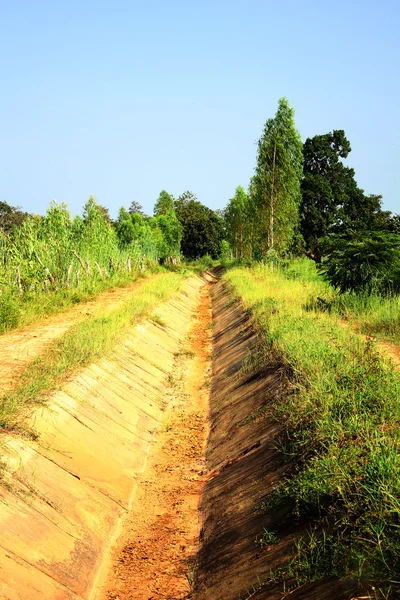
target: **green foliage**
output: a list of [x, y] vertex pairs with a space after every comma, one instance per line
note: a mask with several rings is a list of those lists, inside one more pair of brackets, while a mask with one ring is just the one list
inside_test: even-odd
[[[94, 197], [90, 197], [83, 209], [82, 217], [78, 216], [72, 219], [66, 205], [52, 202], [44, 216], [29, 216], [7, 233], [0, 230], [0, 332], [30, 321], [43, 315], [62, 308], [72, 302], [87, 299], [100, 290], [128, 281], [147, 266], [155, 265], [160, 254], [160, 249], [165, 243], [162, 230], [155, 224], [154, 228], [138, 213], [130, 215], [124, 208], [120, 210], [119, 219], [115, 227], [111, 223], [106, 209], [98, 204]], [[176, 240], [171, 233], [169, 242]], [[174, 220], [175, 229], [180, 225]]]
[[134, 256], [144, 256], [149, 260], [167, 262], [173, 258], [176, 262], [180, 256], [180, 246], [182, 235], [182, 227], [176, 216], [175, 212], [172, 208], [164, 214], [151, 218], [145, 217], [139, 212], [130, 213], [121, 207], [116, 225], [116, 229], [119, 241], [120, 247], [130, 252]]
[[19, 207], [11, 207], [8, 203], [4, 201], [0, 201], [0, 231], [7, 233], [10, 233], [14, 227], [19, 227], [23, 222], [29, 215], [21, 211]]
[[298, 220], [298, 211], [301, 198], [300, 189], [300, 180], [302, 175], [303, 147], [299, 133], [295, 127], [294, 116], [294, 110], [290, 107], [286, 98], [280, 98], [276, 117], [267, 120], [263, 133], [258, 143], [257, 163], [254, 177], [252, 182], [251, 191], [257, 211], [257, 220], [261, 227], [266, 243], [261, 243], [261, 251], [264, 255], [270, 248], [282, 253], [287, 250], [292, 240]]
[[301, 185], [302, 199], [300, 209], [300, 230], [304, 237], [307, 248], [314, 259], [319, 261], [321, 257], [320, 239], [331, 233], [345, 233], [356, 230], [370, 231], [389, 229], [390, 214], [381, 210], [381, 196], [375, 195], [366, 196], [363, 191], [357, 186], [354, 169], [344, 165], [340, 159], [347, 158], [351, 150], [350, 144], [343, 130], [335, 130], [331, 133], [316, 136], [307, 139], [304, 145], [304, 174]]
[[183, 255], [188, 259], [195, 259], [208, 254], [214, 259], [218, 257], [220, 253], [220, 248], [223, 237], [223, 221], [214, 211], [200, 203], [191, 192], [184, 192], [175, 202], [175, 207], [176, 215], [183, 228], [181, 247]]
[[254, 227], [250, 198], [242, 186], [237, 186], [234, 197], [229, 200], [224, 212], [224, 216], [227, 236], [233, 251], [233, 255], [236, 260], [241, 260], [245, 258], [252, 259], [252, 235]]
[[350, 235], [331, 235], [324, 239], [322, 244], [324, 259], [321, 267], [321, 271], [332, 286], [341, 292], [370, 293], [374, 291], [380, 293], [400, 293], [400, 236], [391, 234], [370, 232], [366, 234], [354, 233]]
[[231, 260], [232, 254], [232, 250], [228, 241], [226, 240], [222, 240], [221, 244], [220, 257], [222, 263], [225, 264], [230, 260]]
[[172, 257], [179, 258], [183, 229], [181, 224], [177, 217], [173, 208], [170, 208], [164, 213], [154, 218], [154, 221], [156, 225], [162, 233], [162, 249], [159, 255], [165, 260]]
[[174, 209], [174, 197], [164, 190], [162, 190], [155, 204], [154, 209], [154, 216], [164, 215], [168, 212]]

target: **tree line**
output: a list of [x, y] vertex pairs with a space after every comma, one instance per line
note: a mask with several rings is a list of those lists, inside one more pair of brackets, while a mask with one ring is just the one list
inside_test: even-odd
[[194, 259], [207, 254], [214, 258], [219, 256], [223, 231], [223, 220], [213, 211], [199, 202], [195, 195], [187, 190], [176, 199], [163, 189], [155, 203], [153, 216], [146, 215], [138, 202], [133, 201], [128, 208], [120, 207], [116, 221], [112, 220], [107, 209], [91, 197], [83, 207], [82, 214], [72, 218], [66, 205], [52, 202], [44, 216], [29, 214], [0, 201], [0, 292], [4, 298], [7, 293], [15, 291], [28, 294], [65, 288], [78, 287], [84, 278], [107, 278], [118, 272], [140, 271], [157, 264], [179, 264], [182, 255], [188, 259]]
[[382, 195], [367, 195], [357, 186], [354, 170], [343, 163], [351, 151], [350, 143], [342, 129], [309, 138], [303, 144], [294, 123], [294, 112], [286, 98], [281, 98], [275, 117], [267, 120], [258, 144], [255, 172], [247, 191], [239, 185], [223, 212], [227, 239], [231, 247], [234, 258], [238, 260], [264, 260], [270, 258], [304, 254], [316, 261], [329, 281], [341, 291], [400, 291], [400, 217], [382, 209]]
[[[258, 143], [255, 170], [247, 189], [239, 185], [223, 210], [214, 211], [200, 202], [192, 192], [186, 191], [176, 198], [163, 189], [155, 203], [153, 216], [146, 215], [138, 202], [133, 201], [128, 208], [121, 208], [115, 221], [111, 219], [108, 210], [91, 197], [83, 209], [82, 215], [71, 219], [66, 206], [53, 203], [44, 217], [29, 214], [0, 201], [0, 249], [3, 265], [10, 267], [20, 287], [32, 286], [47, 268], [56, 281], [68, 281], [68, 270], [79, 265], [85, 273], [84, 260], [94, 263], [98, 271], [134, 264], [142, 268], [146, 262], [177, 263], [181, 256], [190, 260], [204, 256], [230, 258], [240, 261], [267, 260], [303, 254], [316, 261], [333, 285], [342, 291], [354, 291], [378, 289], [383, 291], [400, 290], [400, 217], [382, 209], [382, 196], [365, 194], [356, 184], [354, 169], [342, 163], [352, 150], [344, 130], [337, 130], [307, 139], [303, 145], [294, 121], [294, 111], [285, 98], [280, 98], [275, 116], [267, 120]], [[39, 254], [46, 256], [47, 267]]]

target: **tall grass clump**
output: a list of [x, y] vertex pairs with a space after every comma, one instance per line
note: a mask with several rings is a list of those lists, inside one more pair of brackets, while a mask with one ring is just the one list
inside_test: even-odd
[[52, 202], [44, 217], [34, 215], [29, 217], [18, 227], [7, 233], [0, 231], [0, 333], [36, 320], [42, 316], [59, 310], [68, 305], [86, 300], [103, 290], [128, 283], [145, 271], [156, 267], [167, 243], [167, 227], [162, 228], [163, 223], [134, 228], [129, 238], [121, 230], [121, 222], [114, 226], [102, 207], [91, 197], [84, 206], [82, 216], [71, 217], [66, 205]]
[[278, 360], [285, 364], [292, 384], [289, 391], [272, 406], [274, 417], [286, 423], [290, 452], [295, 462], [292, 474], [274, 493], [274, 502], [289, 502], [296, 517], [311, 519], [314, 524], [307, 535], [297, 542], [297, 552], [289, 570], [299, 581], [314, 580], [327, 575], [350, 576], [380, 587], [388, 593], [400, 580], [400, 375], [391, 364], [380, 357], [371, 339], [364, 340], [338, 325], [335, 314], [305, 310], [308, 298], [318, 292], [320, 284], [311, 277], [303, 279], [289, 278], [280, 270], [259, 266], [252, 269], [231, 269], [225, 276], [253, 318], [264, 340], [265, 360]]
[[112, 349], [115, 344], [132, 324], [149, 315], [157, 305], [178, 290], [186, 276], [182, 273], [165, 273], [155, 279], [146, 281], [142, 285], [127, 303], [98, 317], [90, 317], [70, 330], [50, 347], [45, 356], [37, 358], [27, 369], [21, 378], [19, 386], [15, 390], [0, 397], [0, 430], [27, 432], [26, 421], [33, 406], [45, 402], [50, 392], [60, 389], [67, 377], [93, 360], [104, 355]]

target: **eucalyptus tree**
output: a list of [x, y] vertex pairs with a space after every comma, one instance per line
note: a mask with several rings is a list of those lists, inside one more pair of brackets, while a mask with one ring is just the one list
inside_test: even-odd
[[242, 186], [238, 186], [235, 191], [235, 195], [229, 200], [224, 212], [224, 217], [226, 225], [227, 235], [236, 260], [240, 260], [246, 257], [251, 258], [251, 252], [249, 249], [252, 243], [251, 236], [251, 216], [249, 208], [249, 197], [245, 190]]
[[300, 184], [302, 175], [303, 147], [300, 135], [295, 126], [294, 111], [290, 106], [286, 98], [280, 98], [275, 117], [268, 119], [264, 127], [263, 133], [258, 143], [257, 162], [254, 177], [252, 181], [252, 190], [257, 211], [257, 217], [262, 226], [267, 239], [266, 249], [283, 253], [289, 246], [298, 221], [298, 211], [301, 199]]
[[154, 209], [154, 216], [165, 215], [169, 211], [174, 209], [174, 197], [167, 192], [166, 190], [162, 190], [155, 204]]

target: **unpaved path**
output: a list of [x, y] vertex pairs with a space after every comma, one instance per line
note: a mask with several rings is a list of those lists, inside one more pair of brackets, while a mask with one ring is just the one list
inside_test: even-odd
[[138, 475], [137, 486], [132, 509], [123, 522], [122, 531], [108, 565], [99, 579], [99, 584], [93, 596], [97, 600], [155, 600], [162, 599], [177, 600], [190, 597], [195, 568], [194, 562], [199, 532], [199, 515], [198, 508], [205, 477], [205, 448], [208, 431], [207, 427], [209, 403], [211, 333], [210, 325], [211, 317], [208, 284], [202, 289], [199, 310], [189, 336], [176, 360], [175, 370], [170, 382], [167, 408], [144, 472]]
[[398, 370], [400, 370], [400, 346], [397, 345], [390, 342], [382, 341], [378, 341], [377, 344], [381, 351], [383, 355], [384, 355], [391, 360]]
[[360, 327], [357, 323], [353, 323], [350, 321], [343, 320], [339, 320], [338, 322], [340, 326], [344, 328], [351, 329], [356, 335], [360, 336], [363, 340], [367, 340], [369, 338], [373, 339], [376, 345], [376, 348], [380, 355], [385, 358], [392, 362], [396, 369], [400, 371], [400, 346], [391, 342], [386, 341], [378, 338], [373, 335], [371, 336], [360, 331]]
[[[39, 322], [26, 327], [0, 336], [0, 395], [12, 389], [18, 379], [29, 363], [33, 361], [36, 357], [44, 354], [53, 341], [65, 334], [70, 328], [91, 316], [95, 316], [108, 310], [114, 309], [128, 301], [132, 294], [147, 282], [149, 277], [132, 283], [124, 288], [115, 288], [102, 293], [93, 300], [73, 306], [67, 310], [45, 318]], [[160, 275], [153, 275], [152, 278], [160, 277]]]

